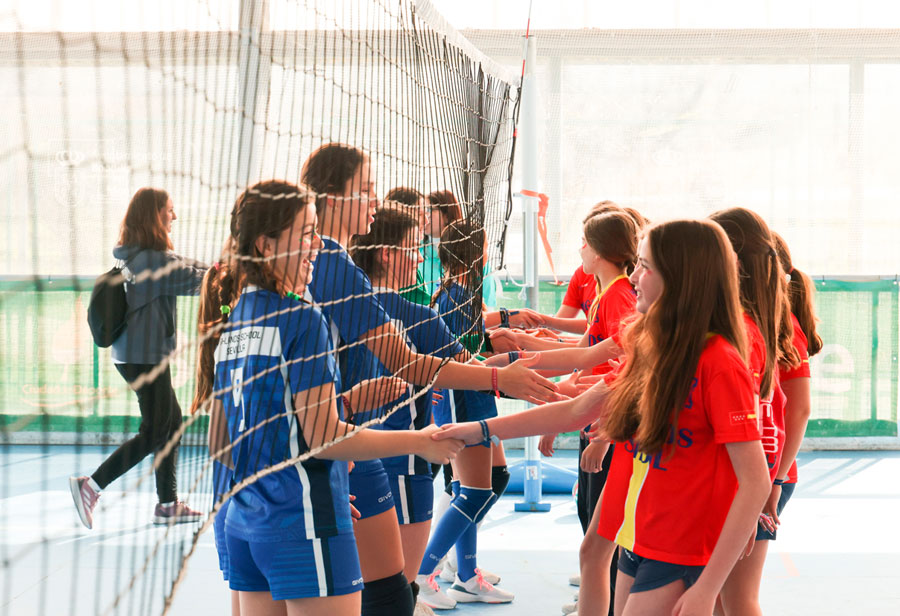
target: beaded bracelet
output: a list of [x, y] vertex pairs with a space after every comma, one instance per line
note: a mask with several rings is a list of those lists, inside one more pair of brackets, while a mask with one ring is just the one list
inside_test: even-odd
[[498, 399], [500, 396], [500, 394], [498, 382], [499, 378], [498, 377], [498, 367], [492, 367], [491, 379], [492, 383], [492, 388], [495, 395]]

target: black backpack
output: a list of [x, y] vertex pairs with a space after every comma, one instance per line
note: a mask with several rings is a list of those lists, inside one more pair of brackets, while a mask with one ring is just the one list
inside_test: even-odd
[[97, 346], [103, 348], [109, 347], [126, 329], [127, 303], [125, 288], [125, 279], [122, 273], [125, 264], [121, 267], [114, 267], [96, 279], [93, 288], [87, 312], [88, 324], [94, 341]]

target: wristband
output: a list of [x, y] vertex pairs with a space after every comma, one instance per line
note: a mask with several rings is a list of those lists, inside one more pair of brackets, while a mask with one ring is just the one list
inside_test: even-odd
[[782, 485], [785, 483], [785, 480], [776, 478], [776, 479], [773, 480], [773, 485], [781, 486]]
[[508, 363], [513, 363], [519, 359], [519, 352], [517, 351], [511, 351], [507, 353], [508, 357]]
[[500, 441], [499, 437], [495, 435], [491, 435], [486, 420], [483, 419], [478, 422], [482, 430], [483, 440], [480, 444], [486, 447], [491, 447], [492, 443], [493, 444], [499, 445]]
[[493, 391], [496, 397], [500, 398], [500, 393], [498, 383], [498, 367], [492, 367], [491, 379]]
[[509, 315], [509, 311], [505, 308], [501, 308], [499, 309], [501, 321], [499, 327], [504, 328], [510, 328]]

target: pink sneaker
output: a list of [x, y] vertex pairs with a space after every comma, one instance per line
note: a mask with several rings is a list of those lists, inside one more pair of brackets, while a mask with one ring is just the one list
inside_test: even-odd
[[87, 476], [71, 477], [69, 479], [71, 493], [80, 519], [86, 528], [92, 529], [92, 512], [100, 495], [91, 486]]
[[202, 512], [194, 510], [189, 507], [182, 501], [176, 501], [175, 503], [165, 506], [159, 503], [156, 505], [153, 518], [153, 523], [159, 525], [165, 525], [194, 522], [203, 519], [204, 515]]

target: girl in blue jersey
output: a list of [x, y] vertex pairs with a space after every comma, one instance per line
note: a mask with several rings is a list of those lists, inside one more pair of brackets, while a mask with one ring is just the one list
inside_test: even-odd
[[[343, 351], [354, 346], [365, 345], [391, 373], [413, 384], [500, 390], [514, 396], [533, 401], [556, 399], [556, 385], [528, 369], [529, 361], [520, 361], [498, 370], [451, 361], [412, 350], [374, 295], [369, 278], [352, 261], [346, 250], [351, 238], [368, 232], [378, 205], [373, 174], [368, 156], [360, 150], [344, 144], [330, 143], [319, 147], [304, 163], [301, 175], [303, 182], [317, 192], [316, 205], [323, 244], [309, 292], [326, 317], [335, 347]], [[356, 495], [355, 505], [363, 516], [354, 527], [365, 584], [363, 601], [363, 616], [405, 614], [397, 606], [412, 599], [412, 592], [403, 575], [404, 565], [399, 529], [386, 473], [379, 463], [354, 468], [356, 479], [351, 491]], [[351, 375], [347, 378], [377, 377], [377, 373]], [[345, 379], [344, 388], [353, 382]]]
[[[451, 506], [438, 522], [419, 567], [418, 583], [424, 586], [423, 600], [433, 607], [444, 608], [457, 601], [499, 603], [512, 601], [514, 595], [491, 584], [477, 567], [477, 526], [496, 500], [491, 481], [492, 451], [490, 447], [472, 447], [461, 452], [454, 467], [453, 498]], [[469, 289], [471, 272], [480, 273], [484, 254], [485, 238], [483, 229], [462, 221], [457, 221], [445, 227], [441, 234], [439, 252], [444, 278], [432, 302], [453, 335], [460, 339], [472, 353], [480, 349], [484, 334], [483, 305]], [[476, 421], [497, 416], [495, 397], [488, 393], [457, 388], [442, 392], [443, 398], [435, 408], [435, 423], [439, 426], [460, 421]], [[457, 571], [453, 585], [446, 594], [438, 590], [433, 580], [435, 567], [455, 544], [457, 555]]]
[[[401, 296], [400, 291], [414, 282], [418, 264], [423, 260], [417, 249], [418, 237], [415, 219], [396, 208], [385, 208], [377, 212], [370, 233], [353, 238], [350, 252], [355, 262], [371, 279], [375, 296], [390, 317], [404, 333], [411, 349], [439, 357], [453, 357], [460, 361], [467, 361], [471, 358], [462, 346], [452, 335], [438, 315], [430, 308], [413, 303]], [[425, 460], [415, 455], [382, 459], [389, 480], [399, 524], [405, 566], [404, 573], [407, 580], [413, 583], [423, 556], [431, 526], [434, 491], [432, 470]], [[379, 416], [393, 410], [381, 425], [386, 430], [420, 430], [432, 423], [432, 389], [410, 386], [410, 391], [401, 401], [379, 411]], [[366, 362], [371, 353], [365, 346], [349, 348], [354, 363]], [[382, 363], [375, 359], [380, 370], [387, 372]]]
[[[309, 191], [284, 182], [270, 181], [255, 185], [239, 196], [231, 215], [232, 252], [224, 276], [209, 276], [202, 293], [206, 307], [219, 302], [223, 321], [211, 329], [199, 355], [198, 400], [212, 399], [210, 426], [225, 426], [225, 434], [211, 435], [211, 443], [227, 442], [228, 456], [219, 456], [231, 469], [232, 496], [224, 522], [229, 587], [239, 592], [240, 611], [245, 614], [359, 614], [362, 582], [351, 522], [346, 463], [337, 461], [415, 453], [435, 462], [454, 457], [460, 443], [439, 450], [426, 443], [431, 430], [405, 433], [362, 430], [346, 439], [355, 428], [341, 420], [343, 402], [334, 391], [340, 380], [327, 327], [320, 310], [300, 299], [313, 271], [312, 262], [322, 243], [316, 232], [316, 217]], [[308, 452], [316, 456], [296, 461]]]

